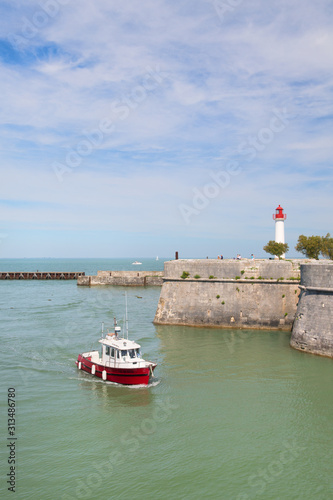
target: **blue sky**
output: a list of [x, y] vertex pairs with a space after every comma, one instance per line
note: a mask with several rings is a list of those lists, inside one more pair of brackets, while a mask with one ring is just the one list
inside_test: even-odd
[[286, 238], [291, 250], [287, 256], [300, 256], [293, 249], [300, 234], [332, 234], [333, 82], [333, 5], [331, 0], [310, 1], [216, 0], [149, 0], [120, 2], [112, 0], [41, 0], [24, 3], [12, 0], [0, 2], [0, 65], [1, 75], [0, 142], [1, 160], [0, 225], [0, 257], [172, 257], [177, 249], [181, 257], [251, 256], [265, 256], [262, 248], [274, 235], [273, 212], [280, 203], [287, 213]]

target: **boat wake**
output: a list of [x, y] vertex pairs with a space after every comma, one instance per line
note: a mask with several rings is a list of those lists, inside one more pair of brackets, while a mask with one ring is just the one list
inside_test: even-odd
[[[159, 385], [161, 381], [158, 379], [148, 383], [148, 385], [143, 384], [135, 385], [129, 385], [125, 387], [128, 387], [129, 389], [146, 388], [154, 387], [158, 385]], [[116, 385], [120, 387], [124, 387], [124, 385], [109, 382], [106, 383], [109, 384]]]

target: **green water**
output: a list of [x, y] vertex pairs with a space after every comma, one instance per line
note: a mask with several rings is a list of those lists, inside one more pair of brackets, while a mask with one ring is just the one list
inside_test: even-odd
[[[75, 282], [1, 282], [0, 287], [0, 329], [3, 360], [1, 364], [1, 498], [34, 499], [188, 499], [215, 498], [240, 500], [257, 499], [333, 499], [332, 463], [333, 425], [332, 360], [299, 353], [289, 348], [289, 334], [284, 332], [245, 331], [159, 326], [152, 325], [160, 288], [127, 288], [130, 336], [141, 344], [144, 357], [158, 363], [153, 384], [147, 388], [129, 388], [104, 383], [78, 371], [74, 363], [78, 353], [97, 345], [102, 320], [111, 325], [114, 314], [121, 319], [124, 313], [124, 288], [99, 287], [93, 288], [77, 287]], [[6, 475], [9, 471], [7, 440], [7, 387], [16, 388], [16, 493], [7, 492]]]

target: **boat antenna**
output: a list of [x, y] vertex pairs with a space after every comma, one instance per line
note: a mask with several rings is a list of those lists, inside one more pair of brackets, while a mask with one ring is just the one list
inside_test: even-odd
[[125, 319], [126, 329], [127, 341], [128, 339], [128, 323], [127, 306], [127, 292], [125, 292]]

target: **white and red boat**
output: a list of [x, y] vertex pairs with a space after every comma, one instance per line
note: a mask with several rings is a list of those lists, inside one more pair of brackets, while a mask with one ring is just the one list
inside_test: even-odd
[[120, 337], [121, 328], [117, 325], [116, 320], [113, 333], [107, 333], [103, 338], [103, 326], [102, 329], [102, 338], [98, 341], [101, 345], [101, 352], [94, 350], [79, 354], [76, 364], [79, 369], [102, 379], [102, 380], [116, 383], [124, 385], [148, 385], [150, 376], [153, 376], [153, 372], [157, 364], [147, 361], [141, 358], [140, 349], [141, 346], [136, 342]]

